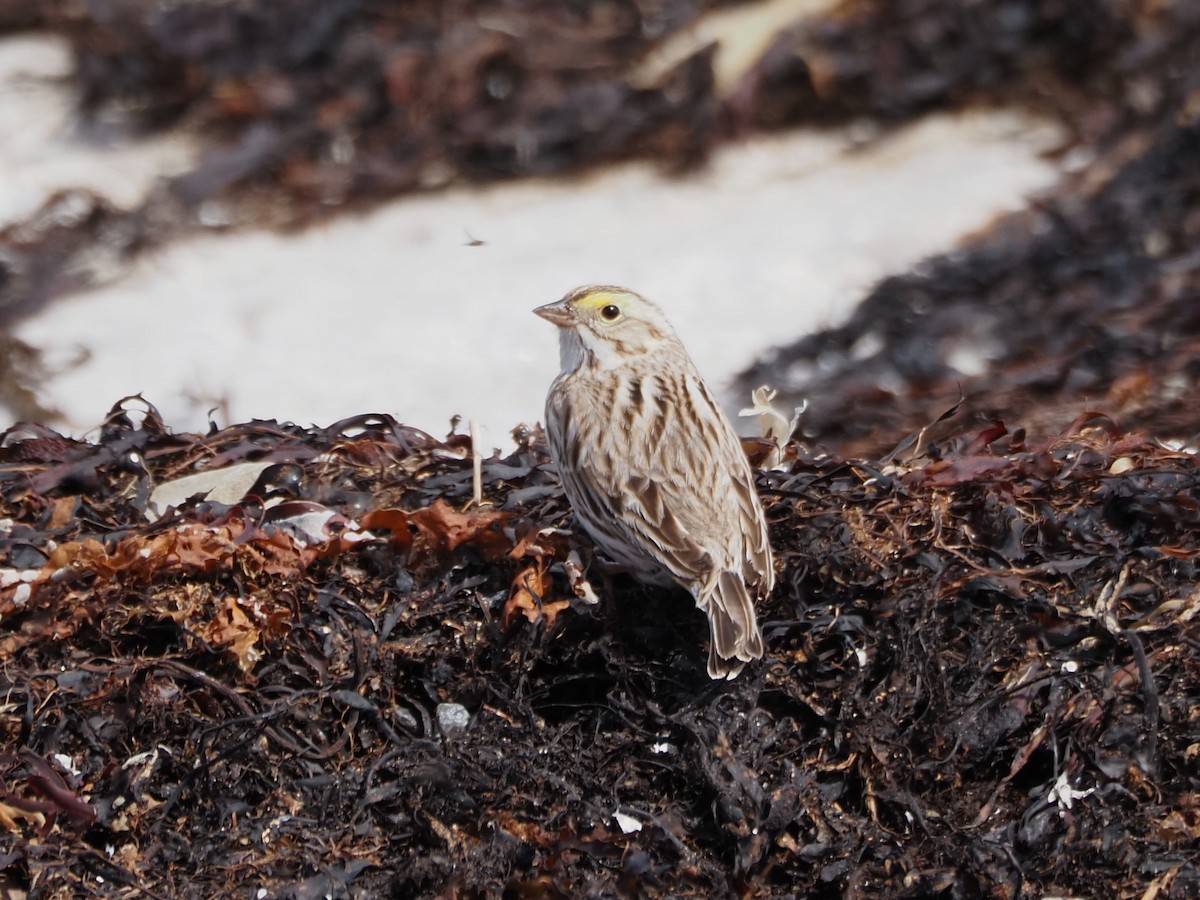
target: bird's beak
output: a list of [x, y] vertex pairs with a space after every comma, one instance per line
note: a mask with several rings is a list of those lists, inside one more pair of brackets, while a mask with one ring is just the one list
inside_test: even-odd
[[565, 299], [538, 307], [532, 311], [537, 315], [560, 327], [572, 327], [578, 323], [575, 312]]

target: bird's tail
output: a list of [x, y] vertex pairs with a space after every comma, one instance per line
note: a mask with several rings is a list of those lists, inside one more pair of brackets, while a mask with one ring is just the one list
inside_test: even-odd
[[732, 679], [738, 675], [746, 662], [763, 657], [763, 639], [757, 621], [753, 600], [742, 577], [732, 572], [720, 572], [708, 597], [697, 604], [708, 614], [711, 635], [710, 650], [707, 669], [713, 679]]

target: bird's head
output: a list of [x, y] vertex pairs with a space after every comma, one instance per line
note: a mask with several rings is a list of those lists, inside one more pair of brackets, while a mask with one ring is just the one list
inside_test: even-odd
[[590, 285], [575, 289], [559, 301], [536, 308], [535, 313], [559, 327], [561, 356], [564, 369], [573, 369], [585, 364], [601, 368], [613, 368], [662, 349], [666, 344], [679, 342], [674, 330], [660, 309], [647, 299], [629, 290], [609, 285]]

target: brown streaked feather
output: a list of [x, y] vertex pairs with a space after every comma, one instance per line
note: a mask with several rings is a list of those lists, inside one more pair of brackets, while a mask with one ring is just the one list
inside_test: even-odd
[[723, 614], [709, 614], [711, 642], [707, 670], [711, 678], [733, 678], [742, 670], [743, 663], [763, 656], [762, 636], [753, 617], [753, 600], [749, 597], [745, 583], [732, 572], [721, 572], [709, 602]]
[[[736, 571], [765, 595], [773, 584], [767, 537], [749, 467], [740, 444], [694, 369], [673, 380], [654, 376], [657, 390], [646, 400], [646, 414], [656, 424], [641, 460], [626, 458], [618, 464], [609, 461], [622, 457], [615, 445], [617, 435], [606, 429], [587, 429], [565, 444], [596, 448], [586, 478], [577, 478], [573, 465], [559, 475], [570, 483], [567, 493], [591, 511], [608, 526], [608, 534], [593, 535], [610, 556], [614, 552], [628, 560], [630, 545], [649, 560], [655, 560], [683, 586], [706, 585], [715, 569]], [[578, 408], [590, 391], [585, 376], [567, 380], [551, 395], [565, 402], [548, 404], [547, 422], [565, 419], [560, 405]], [[727, 551], [728, 536], [713, 532], [713, 522], [738, 522], [742, 533], [738, 554]], [[706, 434], [698, 422], [723, 424], [729, 433]], [[571, 429], [552, 426], [548, 431], [566, 436]], [[607, 401], [609, 385], [592, 395]], [[573, 459], [564, 446], [555, 456], [559, 459]], [[695, 408], [698, 402], [708, 407], [701, 416]], [[583, 395], [566, 402], [575, 393]]]

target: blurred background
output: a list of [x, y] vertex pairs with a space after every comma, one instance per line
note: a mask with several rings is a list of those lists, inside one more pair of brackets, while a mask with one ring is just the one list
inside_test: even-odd
[[[810, 400], [809, 436], [858, 449], [916, 424], [965, 394], [978, 416], [1031, 416], [1031, 406], [1056, 408], [1055, 428], [1099, 398], [1157, 415], [1195, 384], [1182, 340], [1199, 328], [1185, 314], [1195, 295], [1196, 184], [1185, 163], [1197, 115], [1197, 14], [1192, 4], [1164, 2], [834, 2], [830, 0], [390, 3], [355, 0], [67, 3], [7, 1], [0, 18], [0, 425], [31, 419], [83, 434], [122, 396], [141, 392], [177, 431], [260, 418], [320, 424], [375, 411], [442, 436], [454, 415], [479, 421], [497, 446], [515, 424], [536, 422], [558, 359], [554, 330], [529, 312], [583, 282], [622, 283], [665, 307], [701, 369], [735, 412], [758, 382], [782, 387], [784, 406]], [[1145, 339], [1146, 320], [1128, 318], [1150, 295], [1179, 313], [1154, 320], [1174, 346]], [[1157, 365], [1158, 408], [1147, 408], [1148, 365]]]

